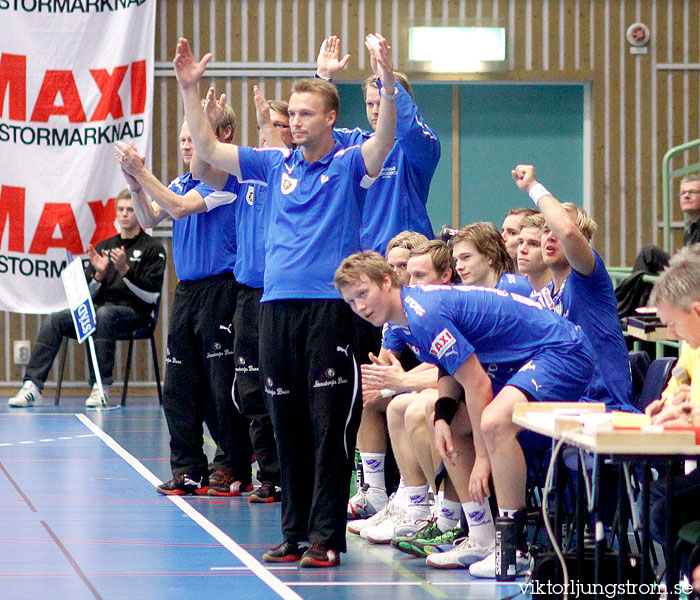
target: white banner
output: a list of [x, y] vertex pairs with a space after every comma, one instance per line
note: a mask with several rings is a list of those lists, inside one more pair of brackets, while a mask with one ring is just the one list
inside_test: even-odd
[[68, 306], [59, 275], [67, 263], [66, 250], [84, 257], [88, 246], [118, 233], [116, 217], [116, 196], [126, 185], [112, 152], [115, 141], [134, 142], [142, 154], [151, 155], [156, 0], [0, 0], [0, 21], [3, 25], [0, 46], [0, 310], [25, 313], [50, 313]]

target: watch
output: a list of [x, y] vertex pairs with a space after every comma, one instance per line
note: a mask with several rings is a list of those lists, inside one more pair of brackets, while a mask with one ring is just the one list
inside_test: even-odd
[[395, 102], [397, 97], [398, 97], [398, 90], [396, 87], [395, 90], [394, 94], [389, 95], [384, 93], [383, 88], [380, 92], [380, 98], [383, 99], [393, 102]]

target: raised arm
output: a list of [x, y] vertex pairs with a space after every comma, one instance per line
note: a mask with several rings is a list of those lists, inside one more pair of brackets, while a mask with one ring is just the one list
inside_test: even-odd
[[396, 121], [396, 89], [394, 85], [393, 65], [388, 44], [380, 34], [375, 34], [378, 44], [369, 44], [371, 54], [376, 61], [378, 74], [382, 84], [381, 100], [375, 135], [362, 144], [362, 153], [367, 173], [370, 177], [376, 177], [379, 173], [386, 157], [393, 147], [395, 141]]
[[535, 177], [534, 167], [530, 165], [518, 165], [511, 173], [518, 187], [529, 194], [542, 213], [548, 228], [561, 242], [563, 251], [571, 267], [580, 274], [587, 276], [591, 274], [595, 267], [595, 256], [588, 241], [571, 218], [570, 214], [548, 190], [538, 183]]
[[[134, 205], [137, 216], [142, 226], [147, 227], [153, 227], [168, 216], [178, 219], [194, 214], [206, 211], [206, 205], [200, 194], [195, 190], [191, 190], [183, 196], [178, 195], [163, 184], [149, 171], [145, 167], [143, 159], [134, 145], [129, 145], [118, 141], [115, 145], [115, 154], [123, 170], [137, 181], [139, 185], [139, 189], [136, 193], [132, 190], [135, 201]], [[153, 207], [144, 192], [158, 205]], [[146, 222], [141, 221], [142, 216]]]
[[192, 54], [188, 41], [184, 38], [180, 38], [174, 60], [175, 73], [179, 84], [185, 110], [185, 117], [187, 121], [195, 150], [200, 159], [216, 167], [234, 175], [240, 179], [241, 175], [238, 157], [238, 147], [233, 144], [225, 144], [218, 141], [208, 122], [201, 105], [199, 97], [199, 82], [211, 57], [209, 52], [197, 63]]

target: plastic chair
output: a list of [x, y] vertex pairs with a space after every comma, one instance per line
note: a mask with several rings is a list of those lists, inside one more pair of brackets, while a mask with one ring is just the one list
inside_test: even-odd
[[652, 401], [660, 398], [662, 393], [666, 387], [671, 376], [671, 372], [678, 359], [671, 357], [665, 357], [653, 361], [649, 366], [644, 380], [644, 384], [638, 399], [636, 407], [643, 412]]

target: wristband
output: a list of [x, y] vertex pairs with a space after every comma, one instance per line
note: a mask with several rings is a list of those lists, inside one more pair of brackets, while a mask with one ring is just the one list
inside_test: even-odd
[[397, 97], [398, 97], [398, 90], [396, 87], [395, 90], [394, 94], [388, 95], [390, 94], [385, 94], [383, 90], [380, 90], [380, 98], [384, 100], [389, 100], [387, 101], [395, 102]]
[[390, 398], [396, 395], [397, 393], [396, 391], [389, 389], [382, 389], [380, 392], [381, 397], [384, 398]]
[[142, 191], [142, 188], [140, 187], [136, 189], [129, 187], [128, 189], [132, 194], [136, 194]]
[[529, 191], [529, 196], [535, 205], [539, 207], [539, 202], [543, 196], [551, 196], [551, 194], [541, 183], [537, 183], [531, 187]]
[[435, 404], [435, 421], [444, 420], [449, 425], [454, 417], [458, 409], [458, 401], [449, 397], [440, 397]]
[[315, 75], [315, 78], [321, 79], [330, 83], [331, 81], [332, 83], [332, 78], [323, 76], [321, 75], [317, 72]]

